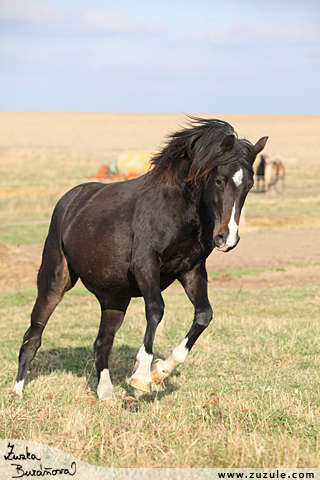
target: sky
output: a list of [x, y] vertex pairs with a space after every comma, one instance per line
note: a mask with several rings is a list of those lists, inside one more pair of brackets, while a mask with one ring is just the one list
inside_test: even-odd
[[320, 114], [320, 0], [67, 0], [0, 0], [0, 111], [59, 111], [157, 113], [250, 113], [273, 114]]

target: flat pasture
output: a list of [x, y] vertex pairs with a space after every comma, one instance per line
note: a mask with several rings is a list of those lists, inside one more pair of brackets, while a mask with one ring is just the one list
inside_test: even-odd
[[[111, 467], [320, 467], [320, 387], [319, 376], [320, 350], [320, 201], [319, 116], [289, 116], [211, 115], [231, 122], [240, 135], [254, 142], [264, 135], [271, 136], [265, 152], [271, 157], [276, 151], [282, 154], [287, 173], [285, 194], [259, 194], [254, 189], [247, 199], [239, 246], [227, 255], [215, 251], [208, 260], [209, 294], [214, 311], [212, 322], [196, 343], [186, 362], [150, 394], [139, 394], [127, 385], [145, 329], [144, 306], [142, 299], [132, 299], [124, 324], [117, 333], [110, 364], [110, 371], [117, 403], [98, 402], [95, 394], [97, 383], [92, 348], [99, 326], [99, 303], [80, 283], [67, 294], [52, 316], [44, 333], [42, 345], [28, 372], [23, 402], [16, 402], [10, 396], [16, 374], [18, 353], [36, 295], [35, 283], [43, 245], [54, 205], [64, 192], [81, 182], [92, 180], [102, 164], [116, 157], [124, 149], [158, 150], [167, 134], [185, 123], [182, 115], [139, 115], [0, 112], [0, 300], [1, 358], [0, 377], [1, 391], [0, 438], [29, 440], [52, 445], [89, 463]], [[154, 349], [156, 358], [165, 358], [173, 347], [184, 337], [192, 321], [193, 309], [179, 284], [174, 284], [164, 292], [165, 315], [157, 331]]]

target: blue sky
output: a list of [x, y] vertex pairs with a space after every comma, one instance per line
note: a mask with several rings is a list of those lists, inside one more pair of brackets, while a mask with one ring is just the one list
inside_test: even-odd
[[0, 110], [177, 113], [320, 113], [320, 0], [113, 0], [0, 0]]

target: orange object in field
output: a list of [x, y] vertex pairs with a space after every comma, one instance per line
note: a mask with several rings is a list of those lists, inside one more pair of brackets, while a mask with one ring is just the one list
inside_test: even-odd
[[118, 168], [120, 176], [129, 177], [136, 177], [144, 174], [148, 172], [150, 168], [150, 162], [153, 152], [148, 151], [126, 150], [119, 155], [118, 160]]

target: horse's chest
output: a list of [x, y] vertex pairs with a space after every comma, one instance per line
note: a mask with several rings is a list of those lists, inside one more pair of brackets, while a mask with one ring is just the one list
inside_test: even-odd
[[200, 239], [191, 238], [185, 240], [179, 244], [168, 247], [163, 253], [161, 257], [162, 265], [160, 271], [161, 278], [167, 277], [178, 278], [182, 274], [188, 271], [201, 262], [204, 252], [203, 246]]

